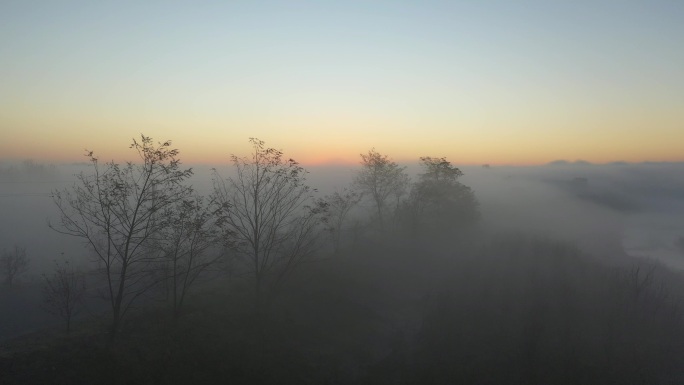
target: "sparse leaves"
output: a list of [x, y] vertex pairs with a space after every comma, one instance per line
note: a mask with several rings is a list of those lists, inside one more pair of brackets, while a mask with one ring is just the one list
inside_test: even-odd
[[107, 291], [103, 294], [110, 302], [113, 312], [112, 332], [116, 332], [120, 320], [134, 301], [156, 283], [151, 277], [150, 270], [161, 257], [157, 249], [151, 247], [164, 229], [169, 226], [171, 218], [162, 214], [167, 208], [182, 201], [192, 193], [192, 188], [183, 184], [192, 174], [192, 169], [181, 169], [177, 149], [172, 149], [170, 141], [155, 144], [151, 138], [141, 135], [140, 140], [133, 140], [131, 147], [139, 156], [138, 161], [121, 164], [110, 162], [102, 166], [91, 151], [86, 154], [93, 166], [90, 174], [81, 173], [72, 189], [57, 191], [52, 195], [61, 215], [58, 226], [50, 226], [61, 233], [81, 238], [92, 250], [107, 281]]
[[306, 170], [292, 159], [284, 160], [281, 151], [266, 147], [264, 142], [252, 137], [250, 141], [253, 150], [249, 157], [230, 156], [236, 172], [234, 177], [224, 178], [215, 170], [214, 175], [214, 198], [221, 206], [223, 228], [232, 236], [234, 252], [244, 261], [250, 275], [255, 279], [256, 306], [258, 312], [260, 307], [266, 280], [273, 290], [300, 263], [312, 254], [325, 208], [315, 203], [312, 195], [314, 191], [306, 183]]

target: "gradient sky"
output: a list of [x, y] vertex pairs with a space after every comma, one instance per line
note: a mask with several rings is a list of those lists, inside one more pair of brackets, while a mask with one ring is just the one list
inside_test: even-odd
[[142, 132], [159, 140], [172, 139], [185, 162], [225, 163], [230, 153], [245, 154], [249, 137], [257, 137], [304, 163], [358, 163], [359, 154], [373, 147], [401, 162], [424, 156], [445, 156], [457, 164], [536, 164], [558, 159], [584, 159], [592, 162], [629, 161], [684, 161], [684, 1], [262, 1], [4, 1], [0, 2], [0, 158], [80, 162], [85, 147], [106, 158], [127, 158], [130, 139]]

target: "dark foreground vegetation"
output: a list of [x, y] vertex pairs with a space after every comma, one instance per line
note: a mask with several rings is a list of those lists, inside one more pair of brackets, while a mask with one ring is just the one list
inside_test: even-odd
[[73, 327], [75, 331], [31, 335], [6, 343], [0, 357], [0, 368], [4, 384], [252, 383], [367, 384], [674, 384], [684, 381], [681, 363], [684, 352], [684, 325], [677, 297], [679, 279], [660, 266], [644, 261], [621, 267], [601, 265], [571, 247], [546, 240], [503, 237], [492, 241], [490, 247], [437, 253], [416, 244], [365, 244], [346, 251], [339, 258], [313, 263], [299, 269], [279, 296], [273, 299], [268, 314], [256, 315], [250, 311], [251, 289], [242, 279], [208, 285], [195, 295], [189, 307], [175, 320], [166, 308], [148, 307], [129, 318], [113, 341], [102, 320], [85, 319]]
[[[256, 141], [253, 159], [234, 158], [237, 176], [219, 178], [215, 196], [206, 199], [215, 207], [194, 196], [178, 208], [170, 195], [163, 220], [150, 213], [145, 229], [157, 229], [138, 237], [116, 238], [112, 229], [126, 225], [126, 220], [108, 222], [104, 237], [92, 240], [97, 268], [90, 272], [107, 291], [88, 290], [89, 295], [101, 295], [111, 306], [107, 313], [96, 312], [65, 319], [69, 329], [48, 330], [5, 342], [0, 348], [0, 383], [4, 384], [147, 384], [230, 383], [255, 384], [684, 384], [684, 308], [681, 302], [684, 277], [652, 261], [627, 257], [617, 247], [605, 255], [589, 255], [571, 244], [527, 234], [494, 234], [481, 224], [474, 192], [457, 182], [462, 173], [443, 158], [423, 158], [423, 171], [412, 184], [401, 168], [373, 150], [362, 157], [362, 168], [354, 185], [318, 201], [309, 199], [311, 191], [302, 178], [304, 170], [294, 163], [280, 163], [280, 154]], [[45, 281], [58, 282], [59, 273], [79, 284], [63, 286], [83, 295], [84, 279], [73, 269], [61, 269]], [[254, 179], [252, 166], [260, 154], [270, 161], [270, 178]], [[254, 200], [257, 179], [260, 186], [279, 180], [278, 188]], [[109, 204], [124, 196], [121, 183], [110, 183]], [[150, 201], [140, 205], [142, 211], [161, 204], [156, 188], [151, 190]], [[55, 287], [51, 309], [59, 313], [64, 290]], [[262, 233], [248, 227], [257, 221], [271, 231]], [[139, 250], [128, 254], [118, 243], [137, 246]], [[282, 218], [272, 223], [252, 215], [270, 212], [266, 218]], [[295, 210], [281, 210], [284, 205], [302, 200]], [[120, 211], [124, 219], [127, 206], [123, 203], [108, 212]], [[262, 210], [248, 211], [253, 205], [265, 204]]]

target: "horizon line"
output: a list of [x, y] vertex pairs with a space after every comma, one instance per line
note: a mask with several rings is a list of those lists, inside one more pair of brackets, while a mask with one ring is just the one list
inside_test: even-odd
[[[594, 162], [581, 159], [572, 160], [560, 159], [557, 159], [546, 162], [532, 163], [512, 163], [464, 162], [462, 163], [451, 161], [454, 166], [461, 167], [465, 166], [470, 167], [524, 167], [547, 166], [597, 166], [622, 165], [674, 164], [684, 163], [684, 159], [680, 160], [652, 160], [630, 161], [618, 160], [603, 162]], [[5, 162], [10, 163], [34, 162], [39, 165], [69, 166], [84, 165], [90, 165], [89, 161], [81, 161], [38, 159], [37, 158], [0, 158], [0, 165]], [[342, 160], [331, 160], [333, 161], [311, 162], [298, 162], [301, 166], [312, 167], [338, 167], [359, 166], [362, 162], [350, 162]], [[201, 161], [193, 162], [185, 162], [181, 160], [181, 164], [192, 166], [212, 166], [231, 165], [230, 160], [218, 162]], [[419, 164], [419, 160], [398, 159], [393, 161], [399, 164]], [[107, 160], [106, 162], [116, 161], [118, 163], [123, 163], [126, 161]]]

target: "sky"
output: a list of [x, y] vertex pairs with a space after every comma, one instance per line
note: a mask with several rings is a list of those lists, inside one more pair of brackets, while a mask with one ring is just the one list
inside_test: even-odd
[[684, 161], [684, 2], [679, 0], [629, 1], [325, 1], [6, 1], [0, 2], [0, 159], [29, 159], [56, 162], [84, 161], [84, 149], [92, 150], [102, 158], [129, 160], [131, 139], [143, 133], [161, 141], [171, 139], [186, 163], [226, 163], [230, 154], [247, 154], [250, 136], [258, 138], [304, 164], [358, 164], [359, 154], [374, 148], [398, 161], [412, 161], [421, 156], [445, 156], [455, 164], [540, 164], [559, 159], [605, 162]]

